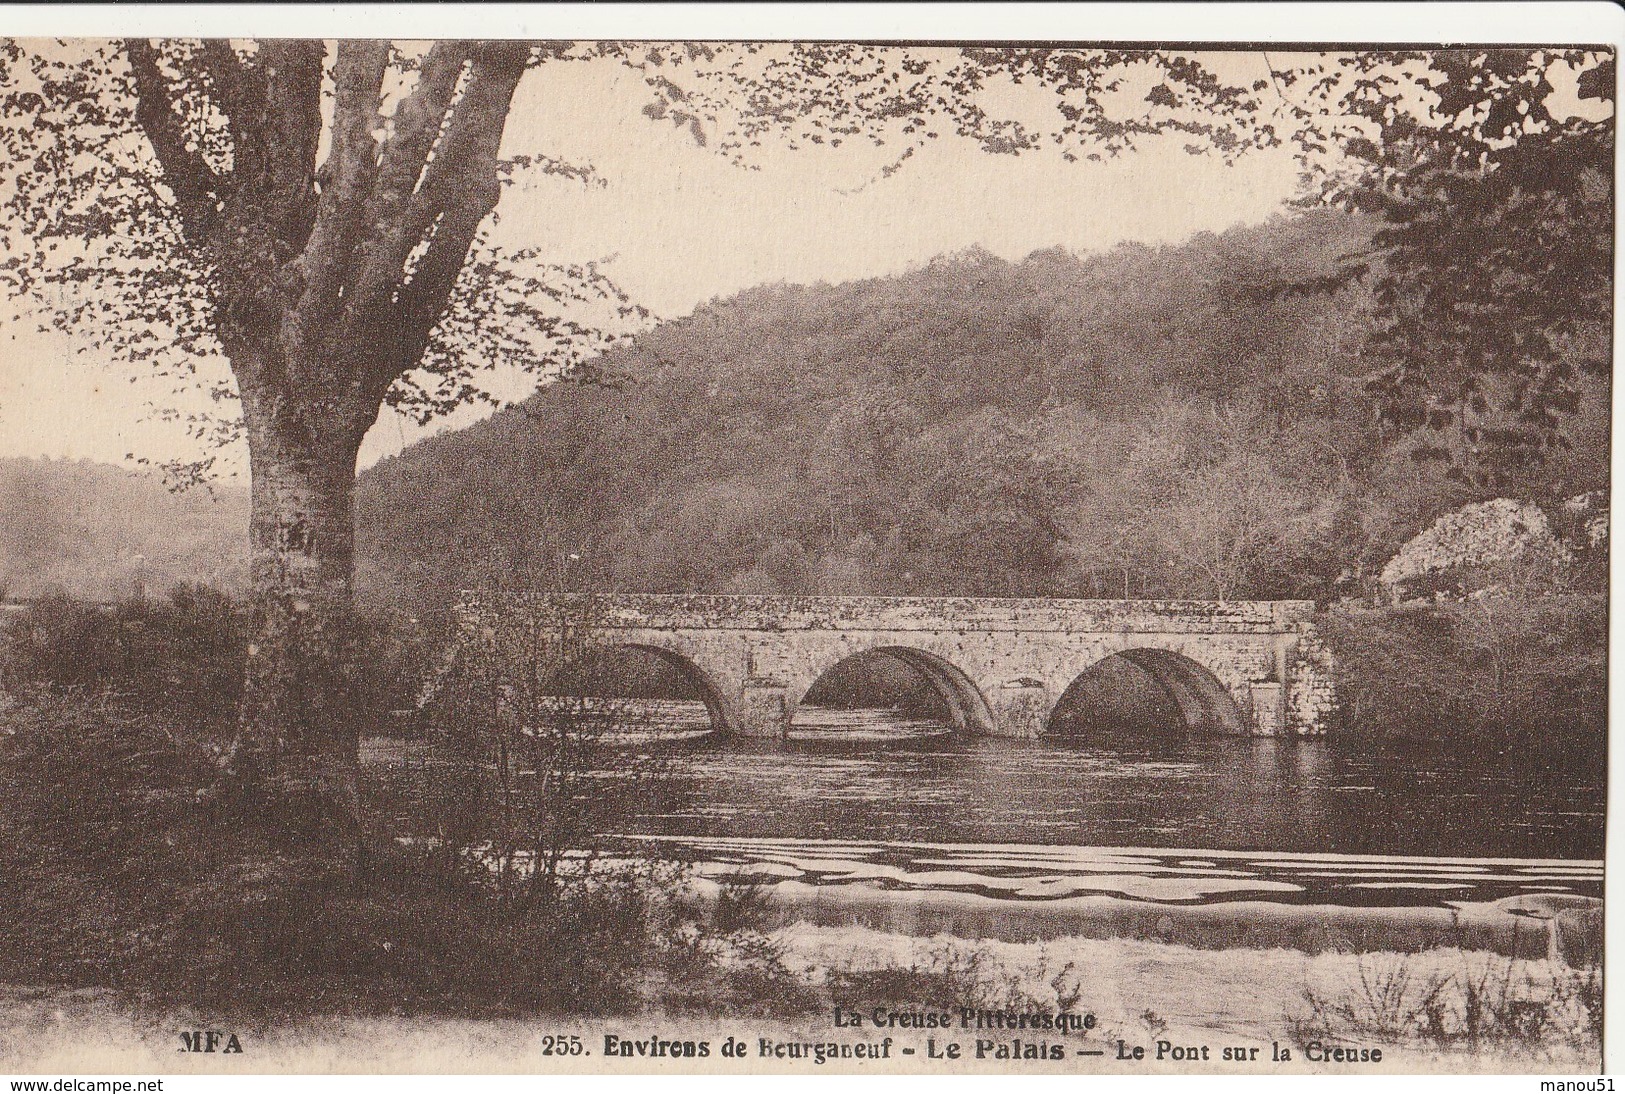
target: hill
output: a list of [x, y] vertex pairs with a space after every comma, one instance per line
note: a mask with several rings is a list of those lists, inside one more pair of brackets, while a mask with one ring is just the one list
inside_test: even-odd
[[758, 287], [656, 327], [599, 361], [598, 383], [560, 383], [470, 429], [423, 442], [368, 471], [359, 484], [361, 585], [368, 595], [423, 611], [445, 603], [458, 587], [513, 580], [647, 591], [1330, 598], [1366, 588], [1399, 545], [1443, 512], [1499, 492], [1541, 500], [1606, 485], [1606, 398], [1591, 392], [1569, 427], [1572, 448], [1562, 459], [1493, 486], [1473, 488], [1418, 454], [1416, 441], [1384, 433], [1362, 391], [1359, 349], [1370, 321], [1363, 290], [1280, 291], [1323, 274], [1369, 239], [1367, 226], [1342, 214], [1316, 212], [1158, 248], [1129, 244], [1093, 258], [1042, 250], [1015, 264], [973, 250], [898, 276], [844, 284]]
[[0, 586], [7, 597], [27, 599], [55, 589], [88, 599], [118, 599], [144, 587], [157, 593], [179, 582], [205, 582], [231, 591], [243, 587], [246, 573], [247, 494], [240, 488], [228, 485], [173, 494], [158, 478], [90, 461], [14, 458], [0, 460]]

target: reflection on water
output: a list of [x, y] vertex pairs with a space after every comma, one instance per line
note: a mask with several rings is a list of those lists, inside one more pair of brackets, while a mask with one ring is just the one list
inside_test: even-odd
[[791, 741], [698, 738], [663, 749], [671, 773], [660, 802], [638, 818], [636, 831], [662, 835], [1033, 843], [1091, 846], [1173, 846], [1336, 853], [1595, 858], [1602, 853], [1605, 772], [1599, 767], [1543, 767], [1530, 758], [1441, 749], [1370, 749], [1324, 741], [1207, 737], [1143, 737], [1114, 743], [948, 736], [935, 723], [906, 721], [877, 711], [802, 711]]
[[[1102, 890], [1079, 877], [1111, 876], [1118, 892], [1142, 896], [1191, 870], [1222, 890], [1226, 871], [1244, 870], [1237, 892], [1320, 895], [1335, 887], [1341, 903], [1447, 899], [1462, 892], [1569, 891], [1600, 895], [1605, 773], [1601, 765], [1541, 764], [1536, 758], [1453, 749], [1379, 749], [1315, 740], [1153, 736], [1111, 742], [947, 736], [940, 725], [877, 711], [800, 711], [791, 740], [723, 739], [707, 733], [709, 719], [700, 703], [651, 703], [657, 718], [614, 744], [662, 757], [667, 774], [632, 809], [623, 833], [682, 843], [684, 856], [737, 863], [742, 851], [825, 883], [832, 873], [781, 854], [786, 846], [819, 848], [822, 857], [886, 867], [895, 886], [945, 866], [908, 848], [929, 844], [952, 849], [953, 869], [974, 868], [981, 878], [967, 885], [1012, 896]], [[1051, 849], [1071, 865], [1046, 864], [1037, 881], [1015, 853], [1022, 848]], [[406, 746], [379, 744], [368, 753], [378, 771]], [[1077, 867], [1117, 848], [1105, 872]]]
[[805, 705], [799, 708], [789, 732], [791, 741], [810, 742], [818, 741], [849, 745], [877, 742], [905, 742], [939, 737], [952, 734], [951, 728], [940, 721], [926, 718], [913, 718], [889, 710], [824, 708]]

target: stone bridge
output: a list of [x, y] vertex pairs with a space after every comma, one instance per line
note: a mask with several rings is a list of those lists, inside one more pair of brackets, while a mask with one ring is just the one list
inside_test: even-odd
[[622, 594], [523, 598], [491, 602], [466, 596], [459, 610], [465, 635], [492, 634], [495, 621], [517, 611], [522, 618], [575, 627], [594, 645], [645, 650], [677, 669], [702, 695], [717, 730], [753, 736], [784, 736], [804, 695], [824, 673], [855, 654], [884, 653], [918, 671], [943, 697], [956, 731], [1014, 737], [1039, 737], [1067, 689], [1090, 668], [1115, 655], [1147, 672], [1177, 706], [1189, 732], [1256, 736], [1319, 735], [1334, 701], [1329, 656], [1310, 624], [1314, 604], [1306, 601], [1224, 602], [958, 598], [792, 597]]

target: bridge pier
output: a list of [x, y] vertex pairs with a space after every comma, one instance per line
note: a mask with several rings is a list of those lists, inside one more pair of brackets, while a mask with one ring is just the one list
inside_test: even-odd
[[1256, 736], [1273, 737], [1282, 735], [1285, 728], [1285, 688], [1278, 682], [1250, 682], [1249, 692], [1252, 734]]
[[789, 735], [790, 709], [787, 686], [774, 680], [756, 678], [744, 680], [735, 714], [735, 724], [731, 728], [741, 736], [783, 739]]
[[1041, 682], [1023, 679], [1005, 684], [988, 695], [992, 702], [994, 718], [993, 736], [1018, 739], [1037, 739], [1043, 735], [1052, 705], [1051, 697]]

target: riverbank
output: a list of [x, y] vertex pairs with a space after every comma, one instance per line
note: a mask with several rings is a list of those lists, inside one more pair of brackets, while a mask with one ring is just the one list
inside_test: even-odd
[[[1219, 1073], [1540, 1072], [1596, 1070], [1600, 1065], [1600, 977], [1548, 959], [1523, 960], [1454, 947], [1417, 953], [1309, 953], [1281, 948], [1206, 950], [1145, 940], [1060, 938], [1037, 942], [1002, 942], [797, 923], [773, 934], [781, 959], [812, 992], [805, 1017], [779, 1020], [657, 1010], [607, 1017], [559, 1016], [481, 1020], [403, 1015], [305, 1015], [280, 1018], [140, 1007], [108, 991], [0, 989], [0, 1067], [22, 1073], [345, 1073], [780, 1072]], [[977, 1030], [961, 1024], [960, 1007], [1010, 1013], [1093, 1015], [1092, 1028], [1067, 1032]], [[708, 1042], [706, 1057], [604, 1057], [605, 1038]], [[801, 1059], [772, 1053], [780, 1045], [881, 1045], [892, 1038], [882, 1058]], [[241, 1054], [182, 1052], [181, 1031], [210, 1028], [238, 1036]], [[875, 1014], [930, 1011], [949, 1015], [947, 1029], [876, 1028]], [[999, 1057], [1017, 1043], [1063, 1052], [1059, 1060]], [[552, 1054], [550, 1038], [579, 1038], [582, 1055]], [[1324, 1060], [1332, 1047], [1366, 1052], [1362, 1062]], [[720, 1054], [728, 1037], [746, 1046], [743, 1058]], [[1174, 1048], [1198, 1050], [1197, 1059], [1175, 1062]], [[945, 1058], [949, 1043], [958, 1045], [958, 1059]]]

